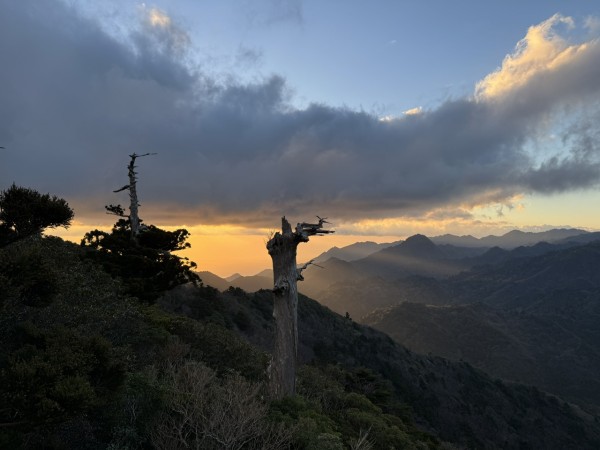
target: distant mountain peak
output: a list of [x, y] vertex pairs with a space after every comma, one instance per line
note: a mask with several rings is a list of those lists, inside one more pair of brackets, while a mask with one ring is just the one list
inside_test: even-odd
[[419, 242], [417, 241], [426, 242], [432, 242], [427, 236], [420, 234], [416, 234], [409, 237], [405, 240], [405, 243], [412, 242]]
[[416, 234], [409, 237], [402, 243], [398, 246], [406, 249], [411, 248], [422, 250], [426, 248], [436, 248], [436, 245], [427, 237], [421, 234]]
[[407, 238], [405, 241], [395, 246], [389, 248], [383, 251], [389, 250], [394, 253], [412, 257], [429, 259], [430, 258], [439, 258], [443, 257], [441, 250], [427, 237], [421, 234], [417, 234]]

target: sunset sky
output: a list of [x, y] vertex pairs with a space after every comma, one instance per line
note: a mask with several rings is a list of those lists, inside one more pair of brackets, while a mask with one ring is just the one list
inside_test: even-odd
[[414, 234], [501, 234], [515, 228], [529, 231], [568, 226], [600, 230], [600, 6], [593, 1], [405, 1], [163, 0], [146, 3], [122, 0], [0, 0], [0, 147], [0, 190], [14, 183], [64, 197], [75, 210], [76, 224], [59, 234], [77, 242], [90, 229], [110, 226], [114, 218], [105, 214], [103, 206], [110, 203], [128, 204], [127, 192], [111, 193], [126, 183], [128, 153], [157, 152], [155, 156], [139, 159], [140, 216], [148, 223], [164, 227], [185, 227], [192, 232], [190, 256], [203, 269], [225, 276], [235, 272], [251, 275], [271, 265], [264, 244], [285, 214], [292, 223], [327, 216], [337, 234], [313, 239], [300, 247], [301, 261], [330, 248], [368, 239], [386, 243]]

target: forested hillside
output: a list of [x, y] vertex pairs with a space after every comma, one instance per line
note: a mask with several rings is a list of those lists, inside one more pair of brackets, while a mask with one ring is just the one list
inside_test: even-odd
[[365, 322], [387, 333], [399, 342], [416, 351], [435, 354], [456, 360], [462, 359], [495, 376], [533, 385], [595, 409], [600, 408], [600, 386], [597, 381], [600, 370], [600, 255], [600, 242], [596, 242], [565, 248], [548, 244], [516, 249], [502, 256], [496, 264], [486, 264], [446, 280], [433, 283], [423, 280], [421, 304], [415, 303], [416, 295], [409, 301], [375, 311], [365, 318]]
[[464, 363], [452, 363], [444, 359], [417, 355], [396, 344], [385, 335], [337, 315], [304, 296], [300, 302], [300, 355], [304, 364], [299, 373], [299, 396], [270, 403], [263, 393], [272, 338], [271, 298], [269, 290], [250, 294], [235, 288], [222, 293], [210, 287], [182, 286], [163, 294], [154, 304], [132, 297], [118, 275], [109, 276], [95, 259], [85, 256], [90, 250], [56, 239], [31, 236], [0, 249], [1, 302], [0, 331], [0, 394], [2, 399], [0, 441], [3, 448], [175, 448], [184, 445], [198, 445], [202, 448], [357, 448], [362, 437], [376, 448], [448, 448], [457, 447], [516, 448], [596, 448], [600, 442], [598, 419], [552, 396], [548, 396], [535, 389], [494, 380]]

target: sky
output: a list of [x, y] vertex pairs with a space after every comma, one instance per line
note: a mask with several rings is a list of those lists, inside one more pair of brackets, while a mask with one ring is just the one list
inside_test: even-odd
[[105, 214], [103, 205], [128, 202], [127, 193], [112, 193], [127, 182], [126, 166], [131, 152], [158, 154], [138, 159], [140, 215], [147, 222], [170, 229], [185, 227], [192, 233], [189, 255], [203, 269], [225, 276], [234, 272], [253, 274], [271, 265], [264, 245], [284, 214], [291, 222], [312, 221], [317, 214], [328, 218], [337, 234], [313, 239], [298, 249], [302, 261], [335, 245], [342, 246], [358, 241], [391, 242], [419, 232], [431, 236], [447, 233], [480, 236], [504, 233], [512, 229], [531, 231], [560, 227], [600, 230], [600, 21], [600, 8], [592, 1], [442, 1], [160, 0], [155, 2], [66, 0], [22, 1], [0, 0], [0, 147], [0, 190], [13, 183], [64, 197], [75, 210], [76, 223], [58, 234], [77, 242], [90, 229], [110, 227], [115, 218]]

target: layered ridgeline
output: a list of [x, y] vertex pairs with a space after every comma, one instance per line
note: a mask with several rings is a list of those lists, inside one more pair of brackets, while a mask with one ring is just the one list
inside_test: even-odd
[[385, 332], [410, 349], [470, 363], [495, 377], [530, 384], [591, 408], [600, 406], [600, 340], [600, 256], [598, 250], [599, 233], [587, 233], [580, 230], [552, 230], [544, 233], [510, 232], [503, 236], [478, 239], [472, 237], [442, 236], [430, 239], [417, 235], [356, 260], [331, 258], [307, 270], [302, 290], [339, 313], [367, 323]]
[[[405, 240], [387, 244], [378, 244], [371, 242], [361, 242], [341, 248], [334, 247], [313, 260], [319, 266], [311, 266], [303, 273], [305, 280], [299, 287], [303, 293], [342, 314], [348, 313], [357, 320], [375, 309], [392, 305], [404, 301], [415, 301], [425, 303], [445, 302], [445, 297], [438, 299], [436, 288], [438, 281], [478, 266], [502, 262], [518, 257], [531, 256], [586, 243], [600, 239], [600, 233], [590, 233], [576, 229], [558, 229], [537, 233], [514, 230], [502, 236], [487, 236], [479, 239], [471, 236], [446, 235], [430, 238], [420, 235], [411, 236]], [[238, 287], [250, 292], [271, 288], [272, 271], [267, 269], [253, 276], [234, 275], [225, 279], [208, 272], [199, 272], [205, 283], [222, 291], [230, 286]]]
[[233, 288], [222, 293], [210, 287], [181, 286], [160, 296], [153, 305], [128, 296], [129, 289], [85, 254], [91, 251], [55, 238], [33, 236], [0, 249], [0, 401], [0, 448], [170, 448], [188, 446], [202, 448], [289, 448], [326, 449], [357, 448], [363, 437], [377, 448], [599, 448], [600, 426], [597, 418], [558, 398], [531, 388], [495, 380], [465, 363], [414, 354], [381, 333], [336, 314], [307, 298], [300, 299], [300, 355], [304, 364], [299, 374], [299, 396], [269, 403], [263, 392], [273, 327], [271, 295], [267, 290], [252, 294]]
[[[416, 351], [439, 355], [457, 360], [462, 359], [498, 377], [534, 385], [584, 405], [600, 408], [600, 240], [592, 243], [549, 251], [548, 245], [538, 245], [525, 250], [502, 253], [499, 263], [481, 266], [448, 279], [435, 282], [433, 297], [437, 305], [414, 303], [426, 298], [412, 297], [410, 301], [376, 311], [366, 317], [365, 322], [387, 333], [399, 342]], [[543, 248], [545, 252], [535, 256], [516, 256], [520, 253], [535, 253]]]

